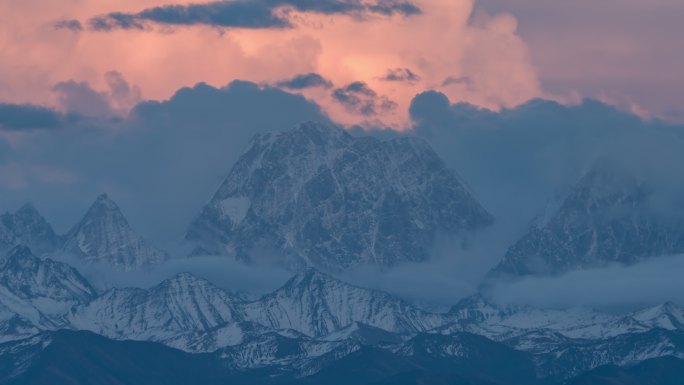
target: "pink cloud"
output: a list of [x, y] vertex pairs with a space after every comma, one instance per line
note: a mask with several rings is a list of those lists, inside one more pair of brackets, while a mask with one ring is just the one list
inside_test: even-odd
[[575, 92], [587, 97], [599, 98], [604, 100], [615, 99], [618, 106], [631, 105], [635, 111], [644, 110], [653, 116], [667, 116], [669, 112], [681, 109], [684, 104], [684, 77], [680, 75], [684, 64], [684, 52], [681, 41], [684, 29], [680, 16], [684, 14], [684, 3], [680, 0], [584, 0], [562, 1], [528, 0], [477, 0], [478, 7], [495, 12], [509, 12], [516, 16], [520, 23], [519, 33], [527, 43], [545, 90], [558, 94], [570, 94]]
[[[356, 113], [335, 100], [328, 89], [307, 89], [302, 92], [322, 105], [330, 116], [341, 123], [352, 124], [372, 120], [400, 128], [408, 124], [408, 105], [413, 96], [426, 89], [437, 89], [445, 93], [454, 101], [465, 101], [491, 108], [510, 107], [543, 94], [525, 42], [517, 35], [517, 20], [508, 14], [479, 15], [471, 20], [474, 6], [473, 1], [420, 0], [415, 2], [423, 12], [419, 15], [370, 16], [363, 18], [340, 15], [307, 14], [290, 11], [288, 15], [295, 28], [276, 30], [218, 29], [205, 26], [170, 28], [155, 27], [152, 31], [120, 30], [104, 33], [65, 28], [54, 29], [55, 22], [61, 20], [87, 20], [93, 16], [111, 12], [136, 12], [155, 5], [164, 5], [165, 1], [57, 0], [51, 2], [28, 0], [24, 2], [6, 2], [0, 6], [0, 14], [13, 16], [0, 20], [0, 44], [3, 54], [0, 70], [5, 76], [0, 86], [0, 101], [31, 102], [60, 106], [58, 95], [50, 91], [55, 84], [67, 80], [86, 82], [99, 92], [112, 92], [104, 74], [114, 70], [119, 72], [147, 98], [166, 99], [178, 88], [202, 81], [219, 87], [236, 78], [271, 84], [298, 74], [317, 73], [330, 80], [339, 88], [361, 80], [380, 97], [396, 103], [396, 108], [384, 109], [372, 118]], [[383, 79], [390, 69], [407, 69], [417, 76], [410, 82], [388, 82]], [[131, 108], [132, 100], [116, 105], [121, 109]], [[448, 79], [469, 79], [468, 83], [444, 82]]]

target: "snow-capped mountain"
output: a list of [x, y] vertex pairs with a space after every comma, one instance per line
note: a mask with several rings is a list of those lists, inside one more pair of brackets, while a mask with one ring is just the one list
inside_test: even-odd
[[133, 230], [117, 205], [107, 194], [103, 194], [98, 197], [78, 224], [68, 234], [63, 248], [63, 252], [75, 254], [87, 263], [96, 263], [108, 265], [118, 270], [127, 271], [149, 268], [162, 262], [169, 258], [166, 253], [151, 246], [146, 240]]
[[663, 304], [636, 312], [630, 315], [630, 317], [638, 322], [651, 328], [660, 328], [668, 330], [684, 330], [684, 310], [671, 302], [667, 302]]
[[521, 306], [500, 306], [477, 295], [463, 300], [448, 313], [438, 314], [423, 311], [386, 293], [357, 287], [310, 268], [297, 274], [277, 290], [254, 301], [245, 301], [231, 295], [207, 281], [185, 273], [177, 275], [149, 289], [115, 288], [99, 294], [76, 271], [65, 264], [35, 257], [24, 247], [18, 247], [7, 257], [0, 274], [0, 358], [24, 358], [29, 366], [36, 364], [32, 355], [19, 352], [29, 345], [41, 345], [43, 340], [24, 339], [44, 331], [64, 329], [88, 330], [116, 340], [136, 340], [158, 343], [192, 353], [210, 353], [226, 367], [244, 374], [275, 373], [286, 378], [305, 378], [309, 381], [317, 381], [360, 359], [383, 365], [410, 365], [458, 368], [460, 374], [482, 375], [505, 363], [508, 379], [520, 378], [515, 383], [530, 383], [533, 372], [545, 380], [558, 381], [605, 364], [629, 365], [647, 359], [668, 356], [684, 357], [684, 310], [670, 303], [628, 314], [608, 314], [586, 309], [547, 310]]
[[203, 333], [240, 319], [233, 308], [235, 300], [225, 292], [207, 281], [186, 273], [182, 273], [166, 280], [151, 289], [127, 288], [117, 288], [108, 290], [86, 306], [80, 308], [70, 315], [71, 323], [76, 329], [89, 330], [113, 338], [156, 341], [161, 342], [176, 339], [187, 333]]
[[150, 289], [111, 289], [70, 315], [72, 327], [92, 331], [109, 337], [163, 342], [184, 350], [193, 351], [229, 346], [242, 342], [246, 338], [268, 331], [294, 333], [311, 337], [323, 337], [356, 323], [360, 323], [391, 332], [405, 334], [429, 330], [448, 322], [444, 315], [426, 312], [386, 293], [353, 286], [310, 268], [296, 275], [281, 288], [255, 301], [245, 302], [232, 296], [208, 282], [188, 274], [180, 274]]
[[312, 268], [307, 268], [292, 278], [281, 288], [257, 301], [242, 305], [242, 310], [246, 319], [276, 329], [292, 329], [313, 337], [321, 337], [357, 322], [398, 333], [410, 333], [432, 329], [445, 323], [444, 316], [423, 311], [401, 300], [386, 293], [357, 287], [343, 282]]
[[408, 137], [383, 141], [370, 137], [353, 137], [340, 128], [317, 123], [304, 123], [288, 131], [261, 135], [254, 138], [250, 148], [234, 165], [227, 178], [188, 230], [186, 238], [197, 246], [195, 254], [228, 254], [240, 259], [258, 258], [262, 254], [277, 254], [281, 264], [291, 267], [313, 266], [328, 270], [337, 270], [364, 264], [388, 266], [404, 261], [422, 261], [428, 259], [430, 247], [437, 232], [463, 237], [492, 223], [492, 217], [478, 202], [459, 179], [423, 140]]
[[647, 183], [606, 163], [599, 163], [582, 178], [547, 222], [536, 225], [508, 250], [504, 258], [493, 272], [517, 275], [530, 275], [557, 274], [576, 269], [604, 266], [609, 263], [631, 264], [650, 257], [684, 252], [684, 220], [668, 214], [654, 204], [654, 192]]
[[29, 246], [35, 252], [39, 254], [57, 249], [61, 242], [60, 238], [56, 235], [50, 224], [46, 221], [32, 204], [26, 204], [14, 213], [5, 213], [0, 216], [0, 251], [5, 251], [14, 246], [21, 245]]
[[654, 329], [679, 330], [684, 331], [684, 310], [670, 302], [631, 313], [608, 313], [586, 308], [552, 309], [542, 309], [529, 306], [511, 305], [496, 305], [478, 295], [464, 299], [451, 309], [450, 314], [457, 320], [453, 323], [434, 330], [446, 334], [456, 331], [466, 331], [486, 336], [497, 341], [502, 341], [528, 334], [532, 331], [537, 336], [541, 334], [556, 334], [565, 338], [593, 340], [608, 338], [624, 334], [647, 332]]
[[5, 320], [3, 328], [14, 329], [52, 329], [69, 325], [64, 316], [76, 306], [85, 304], [96, 297], [96, 292], [84, 277], [69, 265], [49, 259], [41, 259], [33, 255], [28, 247], [22, 246], [16, 246], [8, 254], [0, 266], [0, 313], [5, 313]]
[[661, 329], [654, 329], [641, 333], [628, 333], [605, 339], [593, 340], [573, 340], [560, 344], [548, 352], [541, 354], [536, 354], [534, 358], [540, 374], [545, 377], [558, 378], [565, 378], [572, 377], [600, 366], [607, 365], [628, 366], [651, 359], [661, 357], [676, 357], [684, 360], [684, 333], [680, 331], [669, 331]]

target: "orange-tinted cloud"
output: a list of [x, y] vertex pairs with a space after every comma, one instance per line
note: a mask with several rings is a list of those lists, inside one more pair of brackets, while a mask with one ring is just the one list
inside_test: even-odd
[[[422, 10], [420, 14], [393, 14], [371, 13], [364, 16], [302, 12], [290, 9], [286, 15], [293, 28], [265, 29], [223, 29], [202, 25], [176, 27], [155, 25], [144, 30], [117, 30], [98, 32], [87, 30], [86, 22], [95, 16], [115, 12], [134, 14], [151, 7], [166, 5], [166, 0], [120, 1], [112, 0], [28, 0], [20, 2], [5, 2], [0, 5], [0, 46], [3, 59], [0, 63], [0, 101], [37, 103], [59, 106], [57, 95], [51, 91], [56, 83], [65, 81], [86, 82], [99, 92], [110, 92], [105, 73], [118, 70], [130, 83], [140, 87], [143, 98], [166, 99], [180, 87], [201, 82], [222, 86], [234, 79], [243, 79], [272, 85], [300, 74], [316, 73], [329, 80], [339, 89], [360, 81], [380, 99], [392, 104], [397, 108], [376, 108], [373, 114], [364, 114], [340, 102], [331, 89], [323, 87], [301, 89], [302, 94], [319, 102], [331, 117], [342, 123], [378, 122], [400, 128], [408, 123], [407, 107], [414, 95], [426, 89], [438, 89], [455, 101], [465, 101], [491, 108], [515, 105], [542, 94], [524, 42], [518, 37], [516, 20], [510, 15], [473, 15], [473, 0], [462, 1], [422, 0], [413, 2]], [[411, 81], [387, 81], [387, 74], [398, 69], [412, 74]], [[190, 4], [198, 1], [183, 0], [174, 4]], [[469, 79], [465, 82], [446, 81], [449, 79]]]

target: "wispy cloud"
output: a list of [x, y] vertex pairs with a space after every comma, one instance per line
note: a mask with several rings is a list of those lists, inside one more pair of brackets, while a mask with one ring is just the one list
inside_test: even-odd
[[420, 13], [420, 9], [415, 5], [406, 1], [392, 0], [380, 0], [375, 3], [370, 3], [358, 0], [237, 0], [233, 1], [217, 1], [201, 4], [177, 5], [166, 5], [146, 9], [136, 13], [122, 13], [116, 12], [94, 17], [88, 22], [91, 28], [98, 31], [109, 31], [115, 29], [144, 29], [144, 24], [148, 22], [166, 25], [186, 26], [193, 25], [205, 25], [223, 28], [269, 29], [287, 28], [292, 27], [288, 17], [288, 11], [292, 10], [301, 12], [325, 14], [344, 14], [361, 17], [371, 14], [386, 15], [400, 14], [408, 16]]
[[403, 82], [407, 82], [412, 83], [420, 80], [419, 76], [408, 68], [396, 68], [392, 69], [388, 69], [386, 75], [382, 77], [382, 80], [388, 81]]
[[325, 88], [329, 88], [333, 87], [333, 83], [319, 74], [315, 73], [311, 73], [307, 74], [297, 75], [289, 79], [280, 81], [276, 83], [276, 86], [293, 90], [303, 90], [303, 89], [320, 87]]
[[397, 104], [385, 96], [379, 95], [364, 82], [353, 82], [344, 87], [335, 89], [332, 94], [335, 100], [349, 110], [365, 116], [372, 116], [395, 109]]

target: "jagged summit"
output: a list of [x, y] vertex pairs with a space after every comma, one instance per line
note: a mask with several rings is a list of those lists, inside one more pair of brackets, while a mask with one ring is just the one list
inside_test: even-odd
[[438, 315], [420, 310], [404, 301], [384, 292], [355, 286], [312, 268], [308, 268], [299, 272], [278, 289], [256, 301], [244, 304], [242, 310], [247, 319], [277, 329], [292, 329], [310, 336], [323, 336], [357, 322], [361, 322], [371, 326], [394, 332], [407, 333], [428, 330], [442, 324], [444, 320]]
[[[27, 246], [19, 245], [10, 250], [0, 268], [0, 304], [7, 298], [15, 298], [5, 304], [22, 316], [38, 324], [50, 324], [54, 325], [59, 323], [59, 313], [64, 311], [77, 304], [84, 304], [96, 296], [96, 291], [78, 271], [69, 265], [47, 258], [43, 259], [35, 256]], [[29, 306], [19, 306], [16, 299], [20, 299], [27, 302]]]
[[33, 254], [30, 248], [24, 245], [18, 245], [9, 250], [6, 255], [2, 263], [3, 270], [7, 271], [9, 269], [14, 266], [22, 266], [28, 263], [39, 261]]
[[31, 247], [34, 251], [40, 254], [57, 249], [60, 243], [60, 239], [55, 233], [52, 227], [31, 203], [26, 203], [14, 213], [7, 213], [0, 215], [0, 250], [7, 250], [16, 245], [23, 245]]
[[104, 220], [121, 225], [128, 226], [128, 223], [121, 210], [117, 204], [105, 193], [103, 193], [97, 197], [86, 213], [83, 219], [93, 221], [100, 221]]
[[120, 211], [120, 210], [117, 204], [111, 199], [107, 193], [103, 193], [98, 196], [94, 202], [93, 207], [97, 207], [99, 206], [108, 208], [108, 209]]
[[306, 136], [313, 142], [319, 141], [319, 140], [324, 138], [333, 139], [337, 139], [342, 137], [347, 138], [351, 138], [351, 136], [343, 129], [337, 126], [329, 124], [313, 121], [308, 121], [295, 126], [291, 132], [285, 134], [296, 134]]
[[425, 261], [429, 256], [429, 249], [437, 233], [444, 233], [463, 238], [493, 222], [492, 217], [477, 201], [458, 178], [422, 139], [408, 137], [382, 141], [372, 137], [354, 137], [338, 127], [309, 122], [283, 132], [260, 135], [254, 139], [251, 146], [235, 164], [224, 182], [187, 231], [186, 239], [196, 246], [195, 254], [212, 254], [227, 255], [244, 260], [258, 258], [263, 254], [276, 255], [279, 263], [295, 270], [307, 265], [333, 271], [360, 265], [390, 266], [403, 261]]
[[684, 252], [684, 220], [665, 213], [653, 205], [653, 190], [648, 183], [627, 172], [606, 162], [600, 162], [580, 179], [573, 189], [566, 197], [555, 214], [541, 226], [535, 226], [508, 250], [503, 260], [495, 270], [493, 274], [535, 275], [558, 274], [572, 270], [605, 266], [610, 263], [632, 264], [647, 258]]
[[672, 302], [668, 301], [660, 305], [639, 311], [632, 314], [632, 318], [648, 326], [661, 328], [669, 330], [684, 330], [684, 310]]
[[332, 281], [336, 281], [336, 279], [329, 275], [320, 271], [315, 268], [311, 267], [306, 267], [300, 271], [295, 275], [288, 280], [283, 286], [283, 288], [299, 287], [306, 286], [316, 283], [323, 283]]
[[68, 234], [64, 247], [64, 252], [73, 253], [89, 263], [101, 263], [109, 265], [118, 270], [128, 271], [155, 266], [168, 258], [166, 253], [155, 248], [151, 245], [132, 229], [117, 204], [106, 194], [101, 194], [90, 207], [83, 218]]

